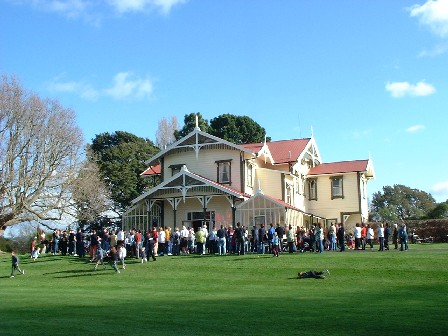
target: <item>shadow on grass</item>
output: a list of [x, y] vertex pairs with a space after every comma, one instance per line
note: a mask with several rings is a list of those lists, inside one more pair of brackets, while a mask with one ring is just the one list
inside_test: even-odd
[[105, 271], [104, 269], [100, 268], [96, 271], [92, 268], [84, 270], [68, 270], [53, 272], [44, 273], [41, 275], [45, 276], [49, 275], [53, 275], [54, 278], [66, 278], [90, 276], [99, 276], [108, 275], [112, 272], [116, 273], [115, 272], [111, 267], [106, 267]]
[[[47, 329], [52, 331], [53, 335], [70, 335], [91, 334], [93, 330], [101, 330], [101, 334], [117, 335], [121, 334], [148, 335], [148, 329], [141, 326], [147, 326], [157, 321], [157, 328], [151, 329], [151, 335], [322, 335], [352, 335], [360, 316], [367, 316], [376, 322], [363, 331], [363, 335], [383, 335], [385, 330], [394, 331], [396, 335], [418, 335], [427, 331], [427, 326], [431, 324], [430, 335], [443, 335], [448, 326], [445, 320], [440, 320], [441, 299], [434, 304], [428, 302], [416, 307], [412, 300], [403, 300], [402, 291], [392, 292], [380, 302], [366, 302], [363, 297], [353, 298], [349, 303], [345, 295], [333, 295], [329, 297], [308, 293], [298, 296], [270, 293], [255, 298], [241, 294], [234, 297], [203, 295], [197, 297], [194, 292], [187, 295], [180, 293], [176, 297], [170, 296], [144, 295], [136, 296], [132, 290], [128, 293], [120, 291], [118, 295], [111, 286], [107, 291], [95, 294], [91, 292], [83, 299], [62, 298], [47, 305], [39, 306], [37, 319], [34, 305], [0, 309], [8, 318], [4, 318], [1, 335], [14, 335], [31, 333], [44, 321]], [[114, 300], [119, 298], [120, 312], [115, 322], [111, 314], [114, 309]], [[407, 309], [392, 309], [395, 302], [401, 302]], [[374, 297], [381, 295], [382, 291], [372, 289], [368, 292]], [[407, 286], [406, 291], [412, 292], [423, 288]], [[15, 333], [18, 329], [24, 333]], [[402, 322], [397, 326], [397, 320]]]

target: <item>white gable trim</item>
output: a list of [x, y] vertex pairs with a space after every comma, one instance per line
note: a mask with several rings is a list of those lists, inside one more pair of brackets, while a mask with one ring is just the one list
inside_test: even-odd
[[[245, 198], [242, 193], [232, 190], [216, 182], [212, 181], [190, 172], [184, 164], [179, 172], [174, 175], [157, 186], [146, 192], [133, 200], [131, 203], [135, 204], [142, 200], [146, 198], [155, 192], [162, 189], [170, 189], [174, 188], [180, 191], [184, 200], [189, 189], [199, 185], [189, 185], [187, 186], [185, 181], [187, 176], [201, 182], [201, 186], [205, 185], [213, 187], [227, 194], [240, 198]], [[182, 177], [182, 183], [181, 185], [166, 187], [170, 183], [180, 177]]]
[[[155, 165], [154, 163], [159, 159], [164, 156], [170, 151], [176, 148], [192, 148], [195, 152], [197, 160], [200, 153], [199, 152], [203, 147], [212, 145], [217, 144], [223, 144], [238, 150], [244, 152], [254, 155], [256, 154], [253, 151], [225, 140], [202, 131], [198, 127], [184, 137], [180, 139], [173, 143], [165, 149], [161, 151], [151, 158], [144, 163], [151, 165]], [[209, 143], [199, 143], [199, 136], [205, 137], [214, 141]], [[182, 143], [191, 138], [195, 136], [195, 144], [190, 144], [182, 145]]]

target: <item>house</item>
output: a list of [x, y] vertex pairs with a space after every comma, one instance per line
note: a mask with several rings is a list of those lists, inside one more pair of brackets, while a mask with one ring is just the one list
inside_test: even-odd
[[197, 126], [192, 132], [172, 144], [147, 161], [148, 169], [142, 173], [143, 178], [158, 177], [160, 183], [132, 201], [132, 206], [123, 215], [123, 228], [127, 230], [134, 227], [146, 230], [153, 226], [183, 227], [183, 225], [197, 227], [205, 223], [209, 226], [216, 225], [234, 226], [238, 221], [247, 227], [254, 225], [277, 223], [283, 226], [287, 225], [308, 227], [319, 222], [326, 226], [343, 221], [347, 228], [352, 227], [358, 222], [364, 222], [368, 220], [367, 182], [375, 176], [371, 159], [329, 163], [323, 163], [314, 137], [308, 138], [239, 145], [227, 141], [202, 131]]

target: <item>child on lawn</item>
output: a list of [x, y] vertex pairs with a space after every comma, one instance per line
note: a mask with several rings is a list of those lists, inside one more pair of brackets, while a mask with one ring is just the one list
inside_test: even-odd
[[21, 270], [19, 266], [19, 258], [16, 256], [15, 251], [12, 251], [11, 253], [12, 259], [12, 263], [11, 278], [14, 278], [14, 272], [15, 270], [19, 271], [22, 275], [24, 274], [24, 270]]

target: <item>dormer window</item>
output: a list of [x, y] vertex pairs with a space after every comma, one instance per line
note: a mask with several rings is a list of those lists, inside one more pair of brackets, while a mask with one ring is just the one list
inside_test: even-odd
[[178, 173], [185, 164], [178, 164], [174, 165], [170, 165], [169, 167], [171, 170], [171, 176], [173, 176]]
[[222, 184], [231, 184], [231, 160], [220, 160], [215, 162], [217, 165], [217, 181]]

